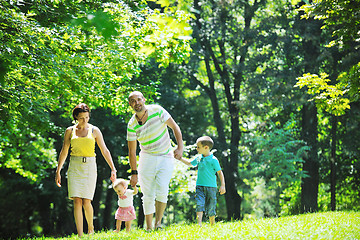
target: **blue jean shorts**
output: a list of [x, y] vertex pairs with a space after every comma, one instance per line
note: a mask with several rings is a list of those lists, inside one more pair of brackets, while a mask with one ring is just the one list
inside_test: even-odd
[[204, 212], [207, 216], [211, 217], [216, 215], [216, 197], [217, 189], [218, 188], [214, 187], [196, 186], [196, 195], [195, 197], [197, 206], [196, 207], [196, 212]]

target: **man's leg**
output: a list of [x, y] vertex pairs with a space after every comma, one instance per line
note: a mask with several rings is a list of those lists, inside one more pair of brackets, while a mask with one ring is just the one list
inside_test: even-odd
[[152, 230], [153, 229], [152, 225], [153, 219], [153, 214], [147, 214], [149, 215], [145, 215], [146, 229], [148, 231]]
[[146, 230], [152, 230], [153, 226], [153, 215], [155, 211], [155, 194], [156, 188], [155, 190], [156, 183], [155, 185], [156, 162], [156, 157], [146, 154], [140, 153], [139, 157], [140, 157], [138, 170], [139, 174], [139, 182], [143, 195], [142, 199], [146, 225]]
[[160, 201], [155, 201], [155, 228], [157, 228], [161, 227], [161, 223], [164, 212], [167, 205], [167, 203], [159, 202]]
[[156, 178], [156, 187], [155, 210], [155, 228], [157, 228], [161, 227], [162, 218], [167, 205], [168, 194], [169, 190], [169, 186], [172, 175], [172, 174], [174, 167], [174, 158], [170, 156], [163, 156], [158, 158], [157, 165], [156, 170], [157, 168], [155, 180]]

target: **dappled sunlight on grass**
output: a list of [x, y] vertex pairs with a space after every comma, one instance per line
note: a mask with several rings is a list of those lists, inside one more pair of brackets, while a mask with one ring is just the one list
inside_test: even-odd
[[[301, 240], [306, 239], [360, 239], [360, 212], [328, 212], [324, 213], [317, 213], [294, 216], [277, 218], [273, 218], [228, 222], [222, 223], [220, 222], [211, 227], [207, 222], [201, 228], [195, 224], [175, 224], [158, 231], [147, 232], [144, 230], [134, 229], [129, 233], [122, 231], [119, 233], [114, 233], [111, 231], [106, 231], [98, 232], [93, 235], [86, 235], [83, 239], [144, 239], [149, 240], [176, 239], [258, 239], [262, 240], [269, 239], [297, 239]], [[59, 238], [62, 239], [79, 239], [74, 235], [67, 238]], [[43, 239], [49, 240], [55, 238], [36, 238], [36, 240]]]

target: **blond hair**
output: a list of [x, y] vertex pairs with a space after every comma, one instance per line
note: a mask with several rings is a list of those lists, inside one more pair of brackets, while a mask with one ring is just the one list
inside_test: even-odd
[[117, 185], [118, 186], [119, 184], [123, 185], [124, 189], [125, 187], [126, 189], [129, 184], [130, 183], [126, 180], [121, 178], [119, 178], [115, 180], [112, 185], [113, 189], [115, 189]]

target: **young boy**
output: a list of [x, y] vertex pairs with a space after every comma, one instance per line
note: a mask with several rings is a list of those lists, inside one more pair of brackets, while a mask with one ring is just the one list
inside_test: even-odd
[[206, 213], [209, 217], [210, 224], [214, 225], [215, 221], [216, 209], [216, 192], [217, 190], [216, 173], [220, 179], [221, 185], [219, 190], [220, 194], [225, 194], [226, 191], [225, 186], [225, 179], [218, 160], [210, 151], [214, 144], [212, 139], [208, 136], [204, 136], [197, 139], [196, 143], [198, 153], [202, 155], [198, 157], [191, 162], [184, 159], [179, 160], [186, 164], [194, 166], [198, 166], [198, 172], [196, 186], [196, 201], [197, 205], [196, 210], [197, 220], [200, 227], [202, 224], [202, 219], [204, 211], [206, 211]]

